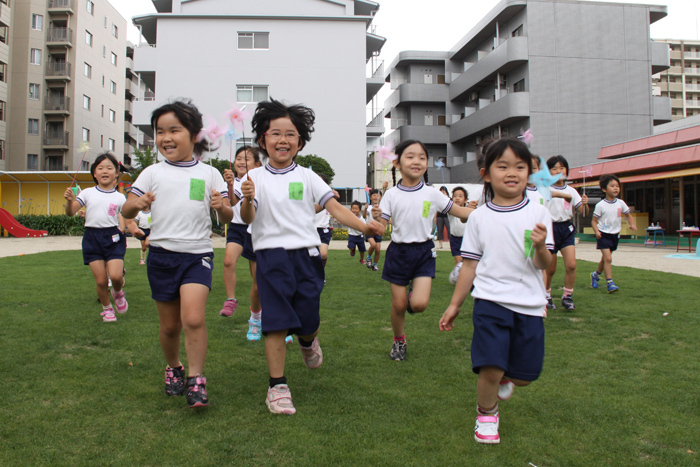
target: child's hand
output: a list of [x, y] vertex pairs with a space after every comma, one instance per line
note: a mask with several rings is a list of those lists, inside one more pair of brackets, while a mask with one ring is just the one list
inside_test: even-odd
[[333, 194], [336, 199], [340, 199], [340, 195], [338, 191], [334, 189], [332, 189]]
[[588, 204], [588, 196], [584, 193], [582, 197], [582, 204], [584, 207], [585, 208]]
[[228, 169], [224, 169], [224, 171], [223, 175], [224, 179], [227, 184], [232, 184], [235, 180], [235, 176], [232, 170]]
[[150, 209], [151, 204], [155, 201], [155, 197], [152, 191], [149, 191], [142, 196], [137, 198], [136, 203], [136, 207], [140, 210], [145, 210]]
[[595, 233], [596, 237], [596, 239], [598, 239], [602, 238], [602, 233], [600, 231], [596, 231]]
[[472, 209], [476, 209], [478, 205], [478, 202], [474, 200], [471, 200], [467, 205], [467, 207]]
[[461, 310], [457, 306], [450, 305], [445, 311], [440, 320], [439, 325], [441, 331], [451, 331], [454, 327], [454, 322]]
[[532, 230], [530, 238], [534, 246], [540, 246], [545, 244], [546, 237], [547, 233], [547, 229], [545, 225], [541, 223], [537, 223], [534, 229]]
[[139, 228], [138, 227], [135, 231], [131, 232], [134, 237], [138, 239], [143, 240], [143, 239], [145, 235], [143, 231]]
[[211, 198], [210, 207], [215, 210], [219, 210], [224, 207], [223, 197], [220, 192], [214, 189], [212, 189], [211, 194]]
[[64, 193], [64, 198], [69, 201], [75, 201], [76, 199], [75, 195], [72, 189], [72, 187], [68, 187]]
[[248, 202], [252, 203], [255, 196], [255, 186], [252, 180], [249, 178], [241, 184], [241, 192], [245, 198]]
[[379, 219], [381, 219], [382, 212], [378, 205], [377, 205], [373, 207], [371, 212], [374, 220], [379, 221]]
[[367, 230], [363, 233], [368, 236], [377, 235], [384, 235], [385, 228], [383, 224], [375, 220], [371, 220], [366, 224]]
[[635, 231], [637, 231], [637, 229], [636, 225], [630, 225], [630, 230]]

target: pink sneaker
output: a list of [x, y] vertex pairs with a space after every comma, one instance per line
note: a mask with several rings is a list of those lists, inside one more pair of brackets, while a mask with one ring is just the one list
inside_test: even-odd
[[318, 342], [318, 337], [315, 337], [310, 347], [303, 347], [300, 342], [299, 346], [301, 350], [303, 360], [307, 367], [311, 369], [315, 369], [321, 366], [323, 359], [323, 355], [322, 351]]
[[280, 384], [268, 389], [266, 401], [266, 404], [271, 413], [276, 414], [282, 414], [291, 415], [296, 413], [296, 410], [292, 402], [290, 390], [286, 384]]
[[113, 289], [112, 289], [111, 293], [114, 299], [115, 303], [116, 311], [119, 313], [125, 313], [128, 309], [128, 304], [125, 298], [125, 294], [123, 290], [119, 292], [115, 293]]
[[496, 444], [500, 443], [500, 439], [498, 431], [499, 429], [499, 416], [497, 412], [494, 416], [478, 415], [476, 419], [475, 432], [475, 440], [480, 443], [485, 444]]
[[109, 308], [102, 310], [104, 311], [100, 314], [103, 318], [103, 322], [113, 322], [117, 321], [113, 308], [110, 306]]
[[231, 317], [236, 311], [238, 306], [238, 302], [236, 298], [231, 300], [226, 300], [221, 310], [220, 311], [220, 315], [226, 317]]

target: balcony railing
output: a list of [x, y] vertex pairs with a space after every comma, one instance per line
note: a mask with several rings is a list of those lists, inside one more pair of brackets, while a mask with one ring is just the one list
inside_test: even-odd
[[688, 90], [700, 90], [700, 84], [686, 83], [685, 85], [685, 89]]
[[72, 9], [73, 5], [73, 0], [49, 0], [49, 3], [48, 8], [51, 9]]
[[71, 73], [71, 63], [67, 62], [62, 62], [48, 61], [46, 67], [46, 76], [53, 76], [70, 77]]
[[700, 107], [700, 100], [686, 100], [686, 106], [691, 107]]
[[45, 99], [45, 105], [44, 107], [46, 111], [70, 111], [70, 97], [60, 96], [47, 96]]
[[690, 68], [686, 67], [684, 70], [686, 74], [700, 75], [700, 68]]
[[369, 75], [368, 78], [384, 78], [384, 61], [382, 60], [383, 61], [379, 61], [376, 65], [370, 62], [370, 65], [374, 65], [374, 68], [368, 68]]
[[63, 27], [51, 27], [47, 29], [47, 42], [67, 42], [72, 44], [73, 40], [72, 38], [73, 34], [73, 30], [71, 28]]
[[696, 59], [700, 59], [700, 52], [693, 52], [687, 51], [689, 52], [684, 52], [683, 55], [684, 58]]
[[68, 146], [69, 132], [56, 132], [52, 131], [50, 132], [46, 132], [44, 136], [44, 145], [51, 146]]

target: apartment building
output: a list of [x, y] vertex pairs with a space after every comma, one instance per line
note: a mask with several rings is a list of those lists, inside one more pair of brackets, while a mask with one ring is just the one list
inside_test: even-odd
[[[0, 38], [4, 34], [4, 41], [0, 46], [0, 73], [4, 77], [0, 87], [4, 121], [0, 125], [0, 132], [5, 148], [4, 157], [0, 162], [0, 171], [61, 171], [86, 170], [99, 152], [109, 149], [120, 159], [124, 146], [124, 74], [126, 54], [126, 22], [107, 0], [0, 0]], [[90, 148], [86, 154], [81, 148], [85, 142]]]
[[475, 182], [479, 180], [476, 159], [484, 140], [503, 136], [517, 136], [530, 128], [535, 136], [532, 151], [545, 157], [562, 153], [573, 167], [595, 160], [602, 146], [651, 134], [653, 125], [671, 120], [670, 100], [666, 97], [652, 96], [651, 75], [669, 68], [669, 46], [651, 41], [648, 26], [667, 15], [666, 6], [559, 0], [503, 0], [449, 51], [424, 52], [402, 51], [387, 69], [386, 80], [393, 90], [385, 102], [385, 116], [391, 119], [392, 132], [386, 138], [395, 144], [409, 138], [425, 142], [434, 157], [446, 165], [439, 171], [432, 167], [428, 173], [432, 181], [443, 179], [447, 182]]
[[655, 39], [655, 43], [666, 44], [670, 50], [670, 68], [653, 76], [654, 95], [666, 97], [671, 99], [672, 119], [675, 120], [700, 114], [700, 40], [691, 40]]
[[[315, 154], [328, 160], [336, 174], [333, 184], [339, 187], [364, 187], [366, 182], [368, 138], [376, 138], [383, 133], [383, 128], [366, 109], [383, 83], [383, 68], [374, 61], [386, 40], [371, 29], [373, 16], [380, 6], [375, 2], [366, 0], [273, 0], [262, 2], [228, 2], [208, 0], [152, 0], [157, 12], [132, 19], [146, 41], [134, 49], [134, 71], [153, 92], [154, 96], [139, 96], [133, 103], [133, 123], [151, 136], [150, 115], [155, 108], [177, 97], [191, 98], [204, 115], [224, 123], [224, 113], [235, 105], [253, 110], [259, 101], [273, 98], [291, 103], [304, 103], [316, 112], [316, 123], [311, 142], [302, 150], [302, 154]], [[228, 142], [209, 157], [229, 158]], [[245, 128], [246, 140], [240, 139], [236, 144], [251, 143], [249, 121]]]
[[126, 52], [124, 96], [125, 100], [124, 117], [124, 151], [123, 162], [129, 166], [132, 162], [132, 155], [136, 149], [142, 150], [146, 146], [153, 146], [153, 139], [141, 131], [137, 126], [133, 124], [133, 102], [138, 99], [153, 98], [153, 93], [139, 77], [134, 71], [133, 61], [135, 45], [127, 41]]

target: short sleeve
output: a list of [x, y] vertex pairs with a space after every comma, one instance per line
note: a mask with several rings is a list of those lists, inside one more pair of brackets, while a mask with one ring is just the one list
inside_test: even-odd
[[381, 199], [380, 202], [379, 207], [381, 211], [381, 217], [388, 222], [391, 218], [391, 199], [393, 195], [393, 189], [389, 189]]
[[476, 211], [470, 216], [470, 220], [466, 224], [461, 247], [461, 255], [463, 258], [475, 260], [479, 261], [483, 254], [483, 246], [480, 242], [478, 225], [480, 216], [476, 215], [477, 211]]
[[82, 207], [86, 206], [88, 196], [86, 191], [82, 191], [77, 195], [76, 200], [80, 205]]
[[576, 209], [578, 209], [581, 205], [582, 201], [582, 197], [580, 195], [577, 190], [572, 187], [570, 191], [572, 195], [572, 199], [571, 204]]
[[229, 198], [228, 185], [225, 181], [221, 173], [217, 170], [212, 167], [213, 174], [213, 188], [220, 193], [221, 193], [224, 198]]
[[323, 207], [325, 207], [325, 205], [330, 199], [334, 197], [333, 192], [329, 185], [324, 182], [318, 175], [313, 172], [309, 170], [310, 177], [308, 177], [311, 190], [312, 196], [314, 203], [318, 204]]
[[545, 207], [542, 211], [540, 222], [546, 226], [547, 232], [546, 236], [545, 243], [546, 248], [552, 252], [554, 252], [555, 244], [554, 240], [553, 225], [551, 216], [548, 210]]
[[595, 207], [593, 215], [594, 218], [599, 218], [603, 215], [602, 208], [602, 201], [595, 205]]
[[433, 189], [437, 194], [433, 196], [433, 200], [437, 209], [437, 211], [443, 214], [447, 214], [451, 208], [453, 204], [452, 199], [448, 197], [443, 194], [438, 190]]
[[630, 211], [629, 207], [628, 206], [623, 200], [618, 200], [621, 202], [622, 206], [622, 214], [627, 215]]
[[131, 192], [140, 197], [152, 189], [152, 175], [154, 170], [156, 166], [150, 166], [145, 169], [139, 175], [137, 179], [132, 186]]

